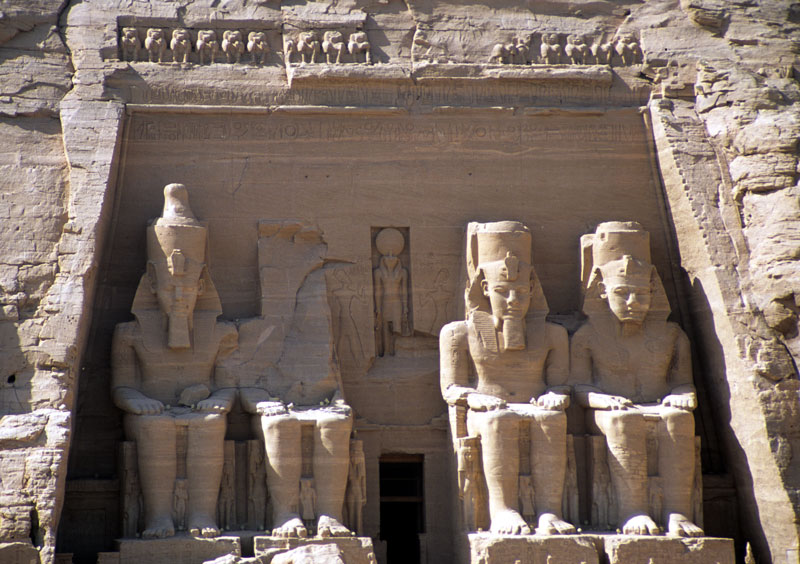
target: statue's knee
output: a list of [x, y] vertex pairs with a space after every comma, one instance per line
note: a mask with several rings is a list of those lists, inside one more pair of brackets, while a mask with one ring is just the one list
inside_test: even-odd
[[332, 414], [326, 414], [317, 420], [316, 424], [319, 429], [324, 432], [324, 431], [338, 433], [348, 433], [351, 431], [353, 423], [351, 417], [347, 416]]
[[611, 432], [628, 436], [637, 436], [645, 432], [645, 421], [644, 417], [640, 412], [631, 410], [615, 410], [606, 412], [606, 423], [604, 431], [608, 434]]
[[519, 415], [509, 410], [493, 410], [482, 413], [481, 427], [488, 432], [504, 432], [510, 428], [516, 427], [521, 419]]
[[290, 414], [284, 414], [280, 415], [261, 416], [261, 426], [264, 434], [266, 435], [274, 433], [284, 433], [296, 430], [299, 434], [300, 428], [300, 421]]
[[547, 410], [542, 410], [535, 415], [535, 420], [543, 429], [556, 430], [562, 429], [566, 430], [567, 418], [565, 411]]
[[676, 409], [667, 409], [662, 415], [662, 421], [670, 435], [694, 436], [694, 417], [692, 413], [687, 411]]

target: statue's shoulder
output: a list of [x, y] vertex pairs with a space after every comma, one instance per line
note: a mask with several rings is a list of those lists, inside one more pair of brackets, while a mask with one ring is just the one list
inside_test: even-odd
[[586, 345], [592, 342], [597, 337], [597, 331], [595, 326], [588, 319], [584, 324], [579, 327], [572, 337], [571, 341], [573, 345], [580, 344]]
[[454, 321], [444, 325], [440, 331], [440, 342], [466, 340], [469, 333], [470, 320], [462, 320], [460, 321]]
[[219, 321], [216, 323], [215, 330], [217, 335], [220, 340], [234, 340], [238, 339], [238, 332], [235, 324], [231, 322], [225, 321]]
[[115, 326], [113, 337], [116, 344], [132, 343], [137, 340], [140, 340], [142, 332], [139, 324], [136, 320], [132, 321], [120, 323]]
[[677, 340], [688, 339], [688, 337], [681, 327], [677, 323], [668, 321], [665, 324], [665, 328], [664, 330], [667, 336], [672, 340]]
[[551, 341], [555, 340], [558, 341], [568, 338], [568, 334], [566, 328], [559, 324], [550, 322], [545, 322], [545, 328], [546, 334]]

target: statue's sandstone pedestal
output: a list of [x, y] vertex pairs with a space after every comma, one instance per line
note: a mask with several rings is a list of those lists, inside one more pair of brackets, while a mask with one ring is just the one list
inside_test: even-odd
[[677, 562], [684, 564], [734, 564], [735, 560], [733, 539], [706, 537], [683, 538], [660, 536], [612, 535], [603, 537], [603, 547], [608, 559], [608, 564], [669, 564]]
[[178, 534], [172, 537], [161, 539], [122, 539], [115, 541], [119, 556], [118, 564], [197, 564], [226, 555], [241, 556], [241, 542], [238, 536], [222, 536], [214, 538], [198, 538], [185, 534]]
[[731, 539], [707, 537], [684, 538], [661, 536], [610, 535], [604, 534], [552, 535], [534, 535], [506, 536], [487, 533], [473, 533], [466, 535], [466, 546], [462, 545], [470, 559], [461, 559], [472, 564], [512, 564], [517, 561], [527, 564], [547, 564], [551, 562], [561, 564], [598, 564], [603, 561], [612, 564], [672, 564], [678, 562], [688, 564], [734, 564], [734, 545]]
[[258, 558], [269, 560], [268, 557], [279, 552], [283, 552], [305, 546], [335, 544], [341, 553], [346, 564], [375, 564], [376, 560], [371, 537], [335, 537], [285, 538], [269, 536], [255, 536], [254, 541], [254, 554]]
[[596, 537], [585, 535], [499, 535], [488, 533], [469, 533], [466, 538], [470, 564], [513, 564], [518, 561], [528, 564], [545, 564], [552, 562], [562, 564], [600, 564], [600, 546]]

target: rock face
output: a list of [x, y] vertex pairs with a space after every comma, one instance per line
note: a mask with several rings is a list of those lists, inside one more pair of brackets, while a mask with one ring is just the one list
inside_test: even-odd
[[[443, 325], [462, 319], [464, 229], [468, 222], [517, 218], [533, 231], [535, 268], [551, 309], [548, 319], [573, 333], [581, 326], [579, 238], [606, 220], [637, 220], [652, 234], [653, 258], [677, 321], [690, 337], [699, 406], [695, 414], [707, 484], [732, 476], [727, 502], [742, 523], [712, 533], [751, 543], [758, 562], [795, 563], [800, 553], [800, 409], [798, 405], [800, 349], [800, 190], [798, 176], [800, 7], [780, 0], [674, 0], [469, 4], [428, 0], [153, 2], [6, 0], [0, 7], [0, 397], [0, 549], [14, 561], [55, 562], [57, 549], [87, 563], [110, 551], [121, 530], [117, 457], [123, 435], [121, 412], [109, 401], [111, 338], [114, 325], [128, 321], [137, 282], [143, 274], [145, 222], [159, 214], [159, 190], [174, 181], [198, 188], [192, 206], [209, 228], [209, 272], [219, 289], [225, 322], [271, 316], [272, 334], [257, 323], [237, 327], [265, 357], [240, 363], [239, 377], [252, 383], [260, 365], [282, 394], [309, 395], [300, 367], [304, 361], [344, 392], [365, 457], [365, 506], [355, 519], [376, 542], [378, 560], [401, 545], [422, 551], [430, 562], [448, 562], [455, 553], [455, 478], [445, 405], [438, 396], [435, 343]], [[381, 474], [420, 463], [420, 520], [393, 538], [380, 516]], [[270, 225], [315, 225], [292, 235], [312, 248], [323, 232], [327, 251], [312, 274], [299, 262], [268, 270]], [[258, 465], [250, 417], [235, 406], [228, 418], [231, 459]], [[241, 494], [230, 503], [229, 521], [265, 523]], [[705, 499], [706, 530], [728, 512], [710, 493]], [[568, 432], [579, 446], [585, 430], [570, 411]], [[574, 514], [591, 521], [591, 502], [579, 501]], [[239, 473], [232, 490], [246, 492], [247, 471]], [[589, 500], [577, 479], [574, 500]], [[280, 286], [297, 294], [275, 297]]]

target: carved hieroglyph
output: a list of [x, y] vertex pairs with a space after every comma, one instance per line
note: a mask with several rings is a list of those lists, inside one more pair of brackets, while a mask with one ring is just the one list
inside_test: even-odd
[[[466, 409], [466, 425], [454, 424], [453, 440], [461, 439], [464, 429], [471, 436], [479, 437], [492, 531], [505, 534], [527, 534], [531, 530], [519, 511], [520, 437], [529, 436], [529, 466], [533, 485], [537, 532], [546, 534], [574, 532], [574, 527], [562, 519], [562, 496], [566, 466], [566, 416], [564, 412], [569, 403], [568, 372], [568, 342], [565, 328], [545, 322], [547, 306], [540, 284], [531, 264], [531, 233], [522, 223], [507, 221], [487, 224], [470, 223], [467, 236], [467, 256], [469, 283], [466, 293], [468, 319], [446, 325], [440, 333], [440, 363], [442, 395], [452, 410]], [[477, 374], [477, 382], [469, 382], [471, 362]], [[533, 315], [526, 321], [529, 309]]]
[[222, 307], [206, 266], [207, 229], [198, 222], [189, 206], [187, 189], [181, 184], [169, 184], [164, 191], [165, 199], [163, 215], [147, 229], [147, 268], [137, 289], [132, 308], [136, 320], [117, 325], [113, 339], [112, 362], [112, 394], [114, 402], [125, 414], [124, 422], [126, 435], [137, 443], [139, 473], [145, 512], [143, 537], [165, 537], [174, 534], [175, 525], [173, 519], [176, 472], [176, 439], [179, 427], [185, 427], [188, 439], [186, 457], [186, 517], [188, 530], [194, 535], [215, 536], [219, 533], [215, 516], [222, 469], [226, 417], [235, 396], [235, 389], [222, 383], [219, 362], [235, 349], [237, 340], [234, 326], [217, 321]]
[[[607, 222], [599, 225], [595, 234], [582, 237], [583, 259], [582, 277], [585, 290], [583, 310], [590, 320], [573, 335], [571, 364], [577, 402], [588, 410], [587, 422], [606, 437], [611, 484], [616, 493], [620, 527], [627, 534], [656, 534], [660, 531], [654, 519], [664, 522], [669, 533], [682, 536], [701, 536], [703, 531], [690, 521], [695, 470], [694, 411], [696, 399], [692, 378], [689, 341], [677, 324], [665, 321], [670, 309], [659, 275], [650, 261], [649, 234], [636, 222]], [[658, 462], [663, 491], [663, 515], [648, 515], [647, 452], [647, 420], [656, 422], [658, 438]], [[609, 515], [606, 507], [596, 507], [601, 520]]]

